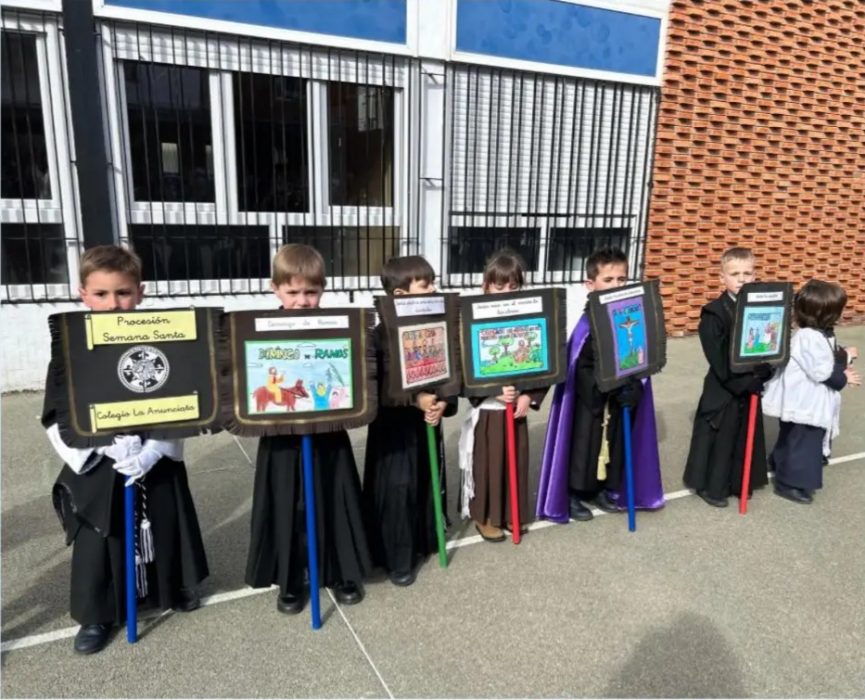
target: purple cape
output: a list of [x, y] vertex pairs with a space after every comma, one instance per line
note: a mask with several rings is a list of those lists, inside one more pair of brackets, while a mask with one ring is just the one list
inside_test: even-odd
[[[568, 370], [565, 383], [556, 386], [549, 415], [542, 460], [537, 505], [537, 517], [563, 523], [569, 522], [569, 472], [576, 393], [576, 362], [590, 332], [588, 316], [583, 314], [568, 341]], [[643, 382], [643, 396], [635, 411], [632, 436], [635, 506], [640, 509], [657, 509], [663, 507], [664, 501], [651, 381], [647, 378]], [[624, 508], [627, 504], [625, 491], [607, 491], [610, 501]]]

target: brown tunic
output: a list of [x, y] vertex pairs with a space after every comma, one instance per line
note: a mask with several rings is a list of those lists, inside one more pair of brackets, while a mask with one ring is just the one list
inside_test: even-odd
[[[474, 434], [473, 463], [474, 496], [469, 503], [469, 510], [472, 520], [483, 523], [487, 522], [496, 527], [510, 526], [511, 521], [506, 422], [506, 410], [481, 410]], [[534, 510], [529, 502], [531, 494], [528, 483], [529, 463], [528, 431], [526, 418], [515, 419], [515, 435], [519, 500], [519, 515], [521, 526], [534, 520]], [[531, 397], [531, 407], [538, 409], [548, 389], [541, 389], [526, 393]], [[478, 399], [471, 402], [477, 405], [484, 399]]]

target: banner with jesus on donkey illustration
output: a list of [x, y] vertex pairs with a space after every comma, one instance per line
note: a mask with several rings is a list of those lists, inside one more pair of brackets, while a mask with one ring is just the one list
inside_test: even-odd
[[224, 423], [229, 432], [249, 436], [286, 434], [301, 435], [327, 432], [364, 425], [374, 418], [377, 406], [375, 357], [370, 336], [372, 315], [367, 309], [346, 309], [247, 311], [226, 314], [225, 329], [231, 353], [231, 377], [224, 390], [231, 396], [227, 402]]

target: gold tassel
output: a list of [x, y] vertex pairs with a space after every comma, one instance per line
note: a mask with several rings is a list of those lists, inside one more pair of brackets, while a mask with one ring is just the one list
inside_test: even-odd
[[602, 481], [607, 479], [607, 465], [610, 458], [608, 434], [608, 425], [610, 416], [608, 403], [605, 403], [604, 408], [602, 431], [602, 441], [598, 459], [597, 470], [597, 480]]

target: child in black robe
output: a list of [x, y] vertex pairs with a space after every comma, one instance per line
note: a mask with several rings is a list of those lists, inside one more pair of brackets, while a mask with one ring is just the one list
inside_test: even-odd
[[[77, 450], [62, 442], [56, 418], [67, 391], [55, 366], [49, 365], [42, 421], [52, 445], [65, 463], [53, 488], [53, 503], [65, 531], [67, 544], [73, 545], [71, 576], [70, 614], [81, 626], [73, 642], [76, 653], [89, 654], [101, 651], [109, 642], [114, 627], [126, 621], [126, 597], [124, 484], [136, 483], [140, 489], [137, 523], [148, 522], [153, 541], [152, 561], [140, 564], [146, 584], [138, 589], [139, 597], [163, 610], [172, 609], [187, 612], [194, 610], [201, 604], [195, 587], [209, 575], [200, 529], [182, 458], [182, 440], [142, 440], [136, 435], [118, 435], [111, 446]], [[133, 311], [143, 296], [140, 259], [119, 246], [97, 246], [85, 252], [80, 263], [80, 295], [86, 306], [95, 311]]]
[[[306, 599], [304, 582], [307, 562], [301, 436], [275, 436], [260, 438], [257, 456], [251, 520], [251, 538], [246, 571], [246, 583], [256, 588], [278, 584], [277, 609], [285, 614], [297, 614], [304, 608]], [[360, 482], [350, 441], [346, 430], [312, 436], [318, 544], [319, 579], [323, 585], [333, 588], [336, 600], [345, 605], [360, 603], [364, 595], [362, 581], [372, 567], [363, 524]], [[323, 257], [314, 249], [300, 243], [281, 247], [274, 260], [272, 286], [284, 309], [318, 308], [326, 282]]]
[[[621, 508], [607, 492], [621, 490], [623, 484], [624, 464], [624, 435], [621, 415], [623, 407], [636, 408], [643, 396], [642, 382], [634, 379], [612, 392], [604, 393], [598, 387], [594, 371], [595, 361], [592, 337], [588, 334], [577, 360], [576, 375], [576, 402], [573, 414], [572, 444], [569, 473], [569, 511], [572, 518], [579, 521], [590, 521], [594, 516], [583, 502], [592, 502], [601, 510], [608, 513], [622, 512]], [[620, 287], [628, 283], [628, 258], [619, 248], [604, 248], [592, 253], [586, 263], [587, 288], [591, 291], [601, 291]]]
[[[725, 252], [721, 259], [721, 279], [725, 289], [718, 298], [703, 307], [699, 325], [699, 336], [709, 367], [695, 417], [690, 449], [683, 479], [686, 486], [695, 490], [706, 503], [715, 507], [727, 507], [730, 494], [740, 495], [747, 433], [750, 397], [753, 393], [759, 397], [772, 372], [768, 365], [761, 365], [749, 372], [733, 372], [730, 366], [730, 342], [735, 313], [736, 297], [742, 285], [753, 280], [755, 263], [752, 252], [748, 248], [734, 247]], [[749, 487], [749, 492], [768, 484], [765, 442], [761, 404], [758, 399]]]
[[[392, 406], [380, 405], [377, 416], [368, 429], [363, 486], [368, 529], [375, 563], [385, 568], [392, 583], [398, 586], [409, 586], [415, 581], [417, 563], [438, 549], [427, 431], [427, 425], [435, 425], [436, 447], [438, 451], [442, 506], [445, 510], [445, 460], [440, 422], [442, 417], [456, 414], [457, 397], [440, 397], [431, 392], [418, 392], [412, 405]], [[391, 295], [434, 293], [435, 273], [427, 261], [419, 256], [390, 258], [384, 266], [381, 277], [385, 291]], [[385, 373], [383, 363], [386, 338], [381, 323], [376, 329], [380, 389], [379, 396], [383, 396]]]

